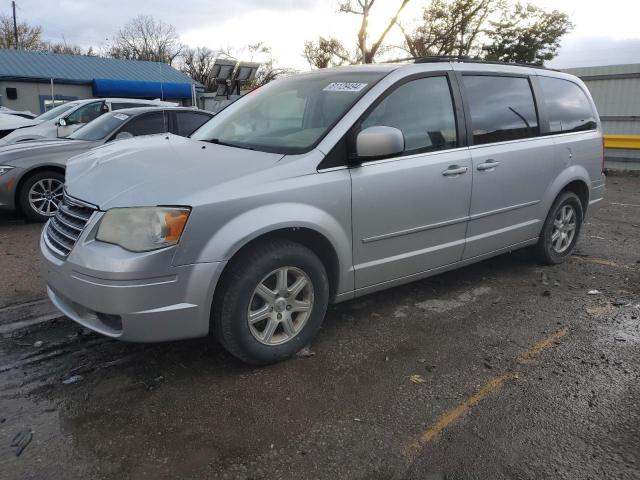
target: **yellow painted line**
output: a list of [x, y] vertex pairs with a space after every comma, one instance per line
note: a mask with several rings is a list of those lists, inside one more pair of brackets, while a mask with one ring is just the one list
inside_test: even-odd
[[604, 137], [604, 144], [605, 148], [614, 149], [640, 149], [640, 135], [627, 135], [605, 134]]
[[[489, 380], [474, 393], [454, 408], [444, 413], [416, 439], [408, 445], [405, 450], [405, 454], [411, 461], [415, 459], [419, 453], [421, 448], [438, 437], [443, 431], [465, 415], [474, 407], [489, 395], [499, 392], [502, 388], [505, 382], [519, 378], [518, 372], [509, 372], [493, 378]], [[518, 363], [526, 363], [530, 361], [568, 334], [568, 328], [563, 328], [546, 337], [535, 344], [528, 350], [518, 357]]]
[[542, 352], [558, 341], [568, 333], [568, 329], [566, 327], [559, 330], [553, 334], [543, 339], [535, 344], [527, 351], [518, 357], [518, 363], [525, 363], [531, 361]]
[[489, 395], [501, 389], [504, 382], [511, 379], [517, 378], [517, 374], [513, 373], [509, 373], [493, 378], [486, 383], [476, 392], [459, 405], [440, 416], [437, 421], [421, 434], [416, 443], [410, 446], [412, 450], [420, 447], [431, 441], [450, 425], [466, 414], [472, 408]]
[[619, 268], [623, 268], [624, 267], [613, 261], [601, 258], [595, 257], [587, 257], [576, 256], [572, 257], [581, 261], [607, 266]]

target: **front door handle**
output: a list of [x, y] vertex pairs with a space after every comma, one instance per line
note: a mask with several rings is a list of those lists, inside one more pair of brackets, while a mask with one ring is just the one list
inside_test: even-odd
[[457, 165], [450, 165], [446, 170], [442, 172], [442, 175], [447, 176], [457, 176], [465, 173], [468, 171], [468, 167], [465, 166], [461, 167]]
[[485, 162], [480, 164], [477, 166], [477, 170], [482, 171], [486, 171], [494, 169], [501, 164], [497, 161], [490, 159]]

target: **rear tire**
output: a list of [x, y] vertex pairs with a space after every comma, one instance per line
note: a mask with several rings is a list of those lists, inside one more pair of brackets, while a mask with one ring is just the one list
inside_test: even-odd
[[30, 220], [36, 222], [44, 222], [56, 214], [58, 207], [58, 203], [62, 201], [64, 184], [64, 174], [57, 171], [49, 170], [38, 172], [30, 176], [22, 183], [18, 196], [18, 203], [23, 214]]
[[244, 362], [257, 365], [271, 364], [289, 358], [311, 341], [322, 324], [327, 310], [329, 295], [329, 282], [323, 264], [311, 250], [300, 244], [286, 240], [271, 240], [257, 244], [231, 261], [221, 280], [220, 289], [214, 300], [211, 323], [214, 334], [225, 349]]
[[574, 192], [562, 192], [555, 200], [547, 216], [537, 243], [532, 249], [535, 255], [540, 262], [551, 265], [561, 263], [567, 260], [575, 248], [583, 220], [583, 208], [579, 198]]

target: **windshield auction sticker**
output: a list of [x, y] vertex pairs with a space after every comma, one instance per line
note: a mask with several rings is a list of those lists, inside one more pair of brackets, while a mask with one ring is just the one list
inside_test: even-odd
[[325, 91], [344, 92], [358, 92], [367, 86], [367, 83], [340, 82], [329, 83], [323, 90]]
[[128, 116], [124, 114], [119, 113], [114, 115], [114, 118], [124, 121], [125, 120], [129, 117]]

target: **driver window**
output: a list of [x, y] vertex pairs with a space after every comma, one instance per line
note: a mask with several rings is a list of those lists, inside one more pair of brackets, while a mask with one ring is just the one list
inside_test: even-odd
[[103, 112], [102, 108], [103, 104], [102, 102], [95, 102], [82, 106], [69, 115], [66, 120], [68, 124], [85, 124], [90, 122], [100, 116]]
[[394, 127], [402, 131], [405, 141], [404, 155], [436, 150], [452, 148], [457, 145], [456, 125], [453, 104], [447, 78], [444, 75], [413, 80], [399, 86], [380, 102], [361, 124], [362, 129], [374, 126], [385, 126]]

